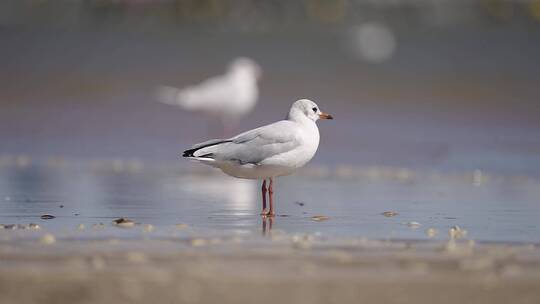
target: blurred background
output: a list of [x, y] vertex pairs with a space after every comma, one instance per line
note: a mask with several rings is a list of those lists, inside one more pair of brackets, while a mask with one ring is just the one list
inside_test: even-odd
[[[225, 73], [231, 61], [240, 56], [252, 58], [264, 72], [259, 80], [259, 99], [252, 111], [241, 118], [238, 132], [285, 118], [293, 101], [309, 97], [336, 120], [320, 122], [321, 142], [318, 153], [302, 174], [278, 179], [276, 195], [278, 213], [283, 215], [275, 225], [289, 232], [312, 231], [378, 238], [427, 238], [422, 229], [407, 229], [407, 221], [446, 231], [455, 224], [469, 228], [471, 237], [481, 240], [539, 241], [540, 106], [540, 0], [307, 0], [303, 1], [133, 0], [6, 0], [0, 2], [0, 198], [0, 221], [23, 223], [37, 221], [48, 229], [95, 225], [122, 216], [158, 226], [183, 222], [197, 227], [259, 230], [260, 192], [256, 182], [239, 180], [179, 158], [183, 150], [211, 136], [213, 127], [207, 117], [156, 101], [156, 89], [160, 84], [182, 88]], [[321, 213], [332, 219], [320, 225], [309, 219]], [[379, 214], [390, 209], [401, 215], [392, 221]], [[40, 220], [40, 214], [53, 214], [61, 220]]]
[[159, 83], [182, 87], [224, 72], [228, 63], [239, 55], [253, 58], [264, 70], [260, 85], [260, 99], [253, 112], [242, 120], [239, 130], [248, 129], [283, 118], [294, 100], [306, 97], [318, 102], [322, 109], [334, 115], [336, 120], [320, 124], [322, 142], [314, 163], [333, 165], [373, 165], [454, 170], [484, 170], [540, 175], [540, 0], [507, 0], [451, 1], [445, 0], [229, 1], [207, 0], [7, 0], [0, 3], [0, 154], [3, 158], [44, 159], [55, 157], [78, 159], [128, 159], [175, 162], [183, 149], [208, 138], [207, 121], [192, 113], [155, 102], [154, 91]]
[[[540, 231], [540, 0], [0, 0], [0, 303], [147, 303], [157, 298], [190, 303], [284, 302], [302, 303], [347, 302], [451, 303], [539, 303]], [[336, 119], [317, 122], [322, 138], [315, 158], [300, 172], [274, 180], [276, 218], [261, 217], [260, 181], [235, 179], [215, 169], [181, 159], [182, 151], [216, 134], [217, 120], [157, 101], [156, 92], [161, 85], [183, 88], [225, 73], [235, 58], [250, 57], [261, 69], [257, 104], [234, 127], [235, 133], [283, 119], [296, 99], [310, 98]]]

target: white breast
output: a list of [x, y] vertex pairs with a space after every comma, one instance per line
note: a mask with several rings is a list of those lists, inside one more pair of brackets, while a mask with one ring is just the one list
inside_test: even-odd
[[264, 165], [270, 165], [279, 166], [292, 169], [293, 170], [303, 166], [312, 159], [316, 152], [319, 144], [319, 132], [315, 122], [310, 124], [302, 124], [298, 129], [298, 135], [299, 146], [292, 150], [272, 157], [265, 160], [260, 164]]

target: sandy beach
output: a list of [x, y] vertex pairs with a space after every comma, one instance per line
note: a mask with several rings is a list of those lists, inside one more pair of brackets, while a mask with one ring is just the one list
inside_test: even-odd
[[149, 235], [143, 238], [121, 240], [112, 238], [83, 240], [72, 238], [57, 240], [51, 244], [44, 244], [43, 239], [6, 240], [7, 235], [3, 231], [0, 246], [0, 302], [5, 303], [148, 303], [156, 300], [162, 303], [249, 303], [253, 302], [268, 303], [284, 302], [295, 303], [356, 303], [364, 301], [382, 303], [537, 303], [540, 299], [540, 248], [535, 245], [486, 244], [467, 241], [433, 242], [407, 241], [380, 241], [356, 238], [344, 239], [327, 239], [307, 234], [272, 233], [263, 238], [239, 235], [226, 238], [203, 238], [179, 235], [167, 238], [154, 238]]

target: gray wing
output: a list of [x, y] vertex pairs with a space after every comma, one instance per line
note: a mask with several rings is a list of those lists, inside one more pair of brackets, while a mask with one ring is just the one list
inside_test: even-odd
[[193, 155], [197, 157], [203, 156], [212, 158], [219, 161], [237, 161], [243, 164], [251, 163], [255, 164], [259, 163], [268, 158], [293, 150], [301, 144], [300, 138], [294, 122], [288, 121], [281, 121], [246, 132], [220, 143], [197, 150]]

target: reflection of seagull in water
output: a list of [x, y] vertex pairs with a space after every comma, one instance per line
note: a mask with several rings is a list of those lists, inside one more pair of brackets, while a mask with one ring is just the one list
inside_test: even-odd
[[[220, 169], [225, 173], [234, 177], [250, 179], [263, 179], [262, 188], [263, 207], [262, 216], [274, 216], [273, 199], [273, 177], [291, 174], [297, 169], [303, 166], [313, 157], [317, 150], [319, 142], [319, 131], [315, 122], [319, 119], [332, 119], [331, 115], [321, 112], [318, 106], [313, 101], [302, 99], [293, 103], [287, 119], [245, 132], [229, 139], [214, 139], [195, 145], [190, 149], [183, 152], [183, 156]], [[269, 209], [266, 209], [266, 179], [269, 180], [268, 192], [269, 196]]]
[[179, 106], [184, 109], [190, 111], [200, 111], [213, 117], [217, 117], [221, 122], [223, 128], [222, 132], [226, 134], [236, 127], [240, 118], [250, 112], [256, 104], [258, 97], [258, 90], [257, 81], [261, 75], [262, 71], [258, 64], [248, 58], [241, 57], [236, 59], [230, 64], [226, 74], [210, 78], [197, 85], [187, 87], [180, 89], [167, 86], [160, 86], [157, 92], [157, 97], [159, 101], [166, 104]]
[[233, 211], [233, 214], [239, 215], [245, 212], [249, 212], [252, 207], [252, 201], [257, 191], [255, 182], [250, 180], [245, 180], [225, 178], [222, 176], [206, 176], [202, 181], [200, 177], [184, 180], [181, 182], [186, 186], [183, 190], [199, 197], [204, 197], [208, 198], [212, 201], [218, 200], [224, 203], [228, 209], [227, 211]]

